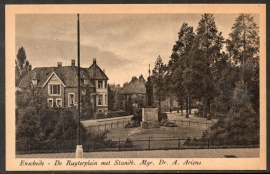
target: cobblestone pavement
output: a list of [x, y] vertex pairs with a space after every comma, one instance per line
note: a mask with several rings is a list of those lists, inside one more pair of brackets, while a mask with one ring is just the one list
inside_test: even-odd
[[[84, 152], [84, 158], [162, 158], [217, 158], [227, 158], [224, 156], [234, 156], [237, 158], [259, 158], [260, 149], [258, 148], [236, 148], [232, 149], [202, 149], [190, 150], [192, 149], [186, 150], [163, 150], [141, 151], [137, 151], [103, 152]], [[74, 149], [74, 153], [61, 153], [39, 154], [28, 154], [16, 155], [16, 158], [75, 158], [75, 151]]]

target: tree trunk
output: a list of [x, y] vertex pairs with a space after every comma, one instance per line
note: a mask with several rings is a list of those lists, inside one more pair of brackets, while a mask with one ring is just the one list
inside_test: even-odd
[[183, 98], [181, 97], [180, 102], [181, 110], [181, 114], [183, 117]]
[[207, 99], [207, 120], [211, 120], [210, 109], [210, 99]]
[[206, 100], [208, 99], [204, 98], [206, 99], [203, 99], [203, 118], [206, 118], [207, 116], [207, 107], [206, 109], [207, 105], [207, 101]]
[[191, 114], [191, 109], [192, 97], [189, 97], [189, 114]]
[[161, 113], [161, 99], [159, 99], [159, 105], [158, 112]]
[[186, 97], [186, 118], [189, 118], [188, 105], [188, 97]]

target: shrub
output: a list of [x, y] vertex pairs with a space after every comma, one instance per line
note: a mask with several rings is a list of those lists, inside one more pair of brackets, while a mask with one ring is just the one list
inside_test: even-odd
[[167, 119], [162, 119], [160, 123], [160, 126], [173, 127], [177, 127], [177, 125], [173, 122], [171, 122]]
[[140, 127], [140, 122], [131, 121], [130, 123], [130, 121], [123, 127], [127, 128]]
[[123, 111], [109, 111], [107, 114], [107, 118], [111, 118], [123, 116], [128, 116], [131, 114], [129, 112]]
[[165, 119], [169, 118], [167, 117], [167, 113], [158, 113], [158, 120], [159, 122], [164, 119]]
[[142, 120], [142, 109], [138, 109], [137, 112], [137, 114], [134, 114], [132, 118], [130, 119], [136, 123], [140, 123]]
[[132, 139], [131, 138], [127, 138], [126, 143], [125, 141], [124, 147], [128, 148], [133, 147]]

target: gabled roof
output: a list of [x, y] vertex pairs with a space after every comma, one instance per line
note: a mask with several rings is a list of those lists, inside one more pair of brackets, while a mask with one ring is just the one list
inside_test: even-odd
[[[78, 68], [76, 66], [72, 65], [73, 66], [48, 67], [41, 67], [33, 69], [32, 71], [23, 78], [19, 85], [20, 88], [25, 88], [30, 87], [31, 82], [33, 79], [37, 79], [38, 81], [37, 87], [44, 87], [53, 75], [55, 75], [64, 86], [69, 87], [77, 87], [78, 85], [78, 80], [77, 76], [78, 72]], [[88, 68], [80, 68], [81, 72], [80, 73], [80, 77], [85, 79], [88, 80], [89, 86], [90, 87], [95, 87], [91, 81], [89, 80], [95, 80], [93, 79], [102, 80], [108, 80], [108, 78], [106, 75], [96, 63], [96, 59], [94, 57], [93, 62], [93, 64]], [[85, 86], [87, 85], [83, 85], [81, 86]]]
[[127, 95], [136, 94], [145, 94], [146, 92], [145, 82], [143, 78], [137, 79], [137, 77], [133, 77], [131, 81], [120, 90], [118, 94], [122, 95], [129, 94]]
[[100, 80], [108, 80], [108, 77], [106, 75], [97, 64], [93, 63], [87, 70], [88, 73], [91, 80], [95, 79]]
[[[51, 78], [51, 77], [56, 76], [56, 77], [65, 88], [66, 86], [62, 81], [57, 75], [54, 71], [53, 71], [50, 76], [49, 76], [45, 82], [42, 86], [43, 87], [45, 87]], [[40, 83], [40, 85], [41, 85], [41, 84]]]
[[[75, 66], [64, 66], [62, 67], [41, 67], [33, 69], [31, 72], [24, 77], [19, 85], [20, 88], [25, 88], [30, 87], [32, 79], [36, 77], [38, 77], [38, 82], [37, 87], [43, 87], [49, 80], [52, 76], [54, 73], [64, 86], [69, 87], [77, 87], [78, 83], [77, 72], [77, 67]], [[85, 79], [89, 79], [89, 76], [85, 68], [81, 68], [81, 75], [85, 77], [87, 78]], [[89, 87], [94, 87], [94, 86], [90, 80], [89, 83]]]

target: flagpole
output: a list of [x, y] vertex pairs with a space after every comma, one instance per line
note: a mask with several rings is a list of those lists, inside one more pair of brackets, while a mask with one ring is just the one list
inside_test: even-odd
[[76, 158], [83, 158], [83, 151], [82, 146], [80, 140], [80, 108], [81, 110], [80, 105], [80, 97], [81, 99], [80, 92], [80, 27], [79, 18], [79, 14], [77, 14], [78, 19], [77, 20], [77, 35], [78, 33], [77, 37], [78, 41], [77, 43], [78, 43], [77, 47], [78, 51], [78, 103], [77, 101], [78, 105], [78, 121], [77, 138], [76, 155]]

